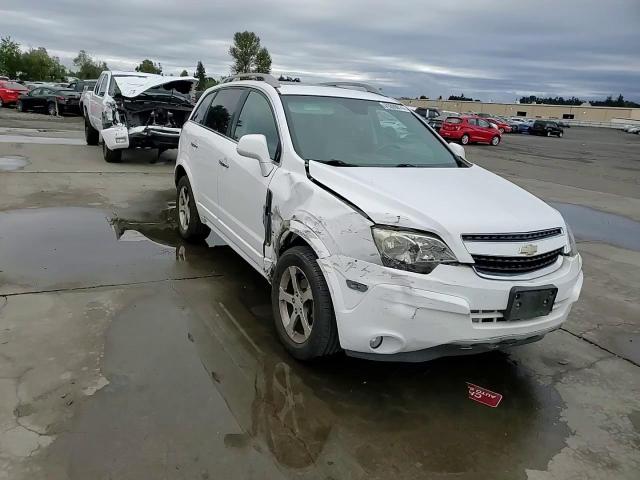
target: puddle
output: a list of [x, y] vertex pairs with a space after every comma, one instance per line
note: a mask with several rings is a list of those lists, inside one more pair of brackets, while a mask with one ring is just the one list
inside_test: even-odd
[[[84, 404], [69, 434], [62, 433], [48, 452], [47, 460], [58, 458], [81, 478], [108, 477], [114, 472], [113, 457], [118, 459], [119, 476], [141, 477], [136, 465], [163, 470], [144, 473], [146, 478], [158, 478], [166, 471], [167, 441], [171, 446], [170, 469], [179, 464], [183, 478], [207, 478], [225, 457], [224, 478], [246, 478], [259, 470], [267, 478], [428, 478], [468, 475], [494, 479], [526, 477], [526, 469], [545, 470], [551, 458], [563, 448], [570, 432], [560, 418], [563, 402], [555, 389], [540, 382], [510, 354], [496, 352], [480, 356], [448, 358], [417, 365], [378, 363], [338, 356], [327, 361], [304, 364], [292, 360], [277, 341], [272, 324], [269, 286], [257, 272], [230, 249], [188, 245], [181, 242], [170, 220], [170, 208], [158, 222], [115, 218], [95, 208], [53, 208], [0, 212], [0, 291], [33, 290], [141, 282], [114, 293], [119, 309], [108, 334], [102, 370], [111, 383]], [[467, 381], [505, 395], [499, 407], [494, 409], [468, 400]], [[215, 276], [190, 281], [148, 283], [153, 279], [188, 278], [205, 274]], [[83, 432], [102, 432], [88, 441]]]
[[[162, 220], [157, 223], [135, 222], [113, 218], [109, 212], [87, 208], [45, 208], [0, 212], [0, 294], [66, 288], [160, 280], [217, 274], [214, 265], [215, 257], [223, 254], [213, 249], [183, 243], [170, 223]], [[126, 231], [143, 232], [145, 238], [136, 237], [138, 241], [128, 241], [137, 234]]]
[[627, 218], [578, 205], [551, 202], [550, 205], [560, 211], [574, 233], [577, 240], [597, 241], [632, 250], [640, 251], [640, 223]]
[[10, 155], [6, 156], [0, 156], [0, 171], [14, 171], [22, 169], [30, 163], [25, 156], [18, 155]]

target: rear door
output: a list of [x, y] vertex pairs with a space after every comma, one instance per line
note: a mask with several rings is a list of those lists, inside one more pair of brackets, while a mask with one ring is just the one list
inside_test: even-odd
[[[264, 254], [263, 249], [265, 238], [264, 212], [268, 186], [275, 170], [275, 167], [267, 178], [263, 176], [257, 160], [239, 155], [234, 144], [226, 155], [226, 166], [221, 169], [219, 186], [221, 219], [226, 226], [229, 238], [261, 272], [264, 267]], [[267, 96], [258, 90], [249, 90], [235, 124], [231, 137], [237, 142], [242, 136], [250, 134], [261, 134], [266, 137], [270, 158], [275, 163], [279, 162], [280, 148], [280, 136], [273, 108]]]

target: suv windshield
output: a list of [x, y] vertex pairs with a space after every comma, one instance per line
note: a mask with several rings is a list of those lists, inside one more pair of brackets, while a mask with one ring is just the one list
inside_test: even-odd
[[283, 95], [282, 99], [296, 152], [305, 159], [341, 166], [372, 167], [428, 167], [455, 168], [459, 166], [455, 157], [417, 117], [406, 107], [400, 104], [348, 98], [313, 96]]

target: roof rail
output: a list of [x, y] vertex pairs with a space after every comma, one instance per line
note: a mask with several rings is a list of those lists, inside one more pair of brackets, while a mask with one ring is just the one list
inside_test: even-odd
[[276, 78], [269, 74], [259, 73], [241, 73], [235, 75], [224, 78], [221, 83], [228, 83], [236, 81], [248, 80], [263, 81], [275, 88], [280, 87], [280, 82]]
[[335, 82], [325, 82], [318, 84], [324, 86], [329, 86], [341, 88], [348, 88], [346, 89], [352, 88], [361, 89], [367, 92], [377, 94], [381, 94], [381, 90], [368, 84], [359, 82], [339, 81]]

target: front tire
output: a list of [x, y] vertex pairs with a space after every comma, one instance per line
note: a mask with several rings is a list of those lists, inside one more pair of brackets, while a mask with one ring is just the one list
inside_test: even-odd
[[494, 136], [491, 140], [491, 142], [490, 142], [492, 146], [497, 146], [500, 142], [500, 137], [498, 136]]
[[563, 136], [563, 132], [559, 132], [557, 136], [559, 137], [557, 138], [562, 138]]
[[0, 96], [0, 108], [4, 107], [4, 104], [2, 99]]
[[299, 360], [309, 360], [337, 353], [340, 349], [338, 334], [330, 292], [323, 274], [317, 262], [316, 256], [312, 249], [306, 246], [296, 246], [284, 252], [278, 261], [272, 281], [272, 306], [275, 328], [280, 340], [290, 355]]
[[85, 114], [85, 138], [87, 145], [93, 146], [98, 145], [99, 139], [99, 134], [97, 130], [93, 128]]
[[58, 112], [57, 107], [56, 109], [56, 104], [52, 102], [49, 102], [47, 106], [47, 110], [49, 115], [53, 116], [57, 116]]
[[21, 100], [18, 100], [16, 106], [16, 110], [19, 112], [24, 112], [25, 110], [23, 103]]
[[176, 213], [179, 232], [182, 238], [191, 243], [199, 243], [206, 239], [210, 232], [210, 228], [202, 223], [198, 213], [188, 176], [184, 175], [179, 180], [177, 184]]
[[549, 131], [547, 131], [546, 134], [547, 137], [550, 137], [551, 136], [551, 132]]
[[122, 158], [122, 150], [112, 150], [107, 147], [104, 142], [102, 146], [104, 160], [108, 163], [120, 163]]
[[469, 144], [470, 140], [470, 139], [469, 135], [465, 134], [461, 137], [460, 142], [462, 145], [466, 145]]

